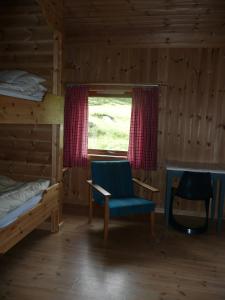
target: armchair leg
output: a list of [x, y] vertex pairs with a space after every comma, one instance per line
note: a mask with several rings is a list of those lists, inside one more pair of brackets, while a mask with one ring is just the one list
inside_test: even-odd
[[154, 237], [155, 235], [155, 214], [153, 211], [150, 215], [150, 219], [151, 231], [151, 236]]
[[108, 201], [105, 201], [104, 212], [104, 241], [107, 241], [108, 237], [108, 233], [109, 217], [109, 212]]
[[90, 187], [89, 188], [89, 214], [88, 223], [91, 224], [93, 216], [93, 206], [92, 193]]
[[89, 200], [89, 216], [88, 223], [91, 224], [92, 223], [93, 213], [93, 202], [91, 198]]
[[107, 241], [108, 237], [108, 223], [109, 223], [107, 218], [105, 216], [104, 223], [104, 241]]

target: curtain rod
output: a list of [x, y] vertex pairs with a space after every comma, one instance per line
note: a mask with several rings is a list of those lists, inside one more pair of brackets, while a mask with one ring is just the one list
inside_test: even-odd
[[98, 83], [67, 83], [66, 85], [71, 87], [74, 86], [83, 86], [81, 85], [90, 86], [111, 86], [130, 87], [130, 88], [135, 87], [157, 87], [164, 84], [145, 84], [137, 83], [133, 84], [129, 83]]

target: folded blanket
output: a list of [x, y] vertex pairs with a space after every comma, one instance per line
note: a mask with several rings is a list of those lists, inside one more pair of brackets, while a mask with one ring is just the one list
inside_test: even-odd
[[17, 182], [14, 184], [6, 186], [1, 190], [0, 195], [0, 219], [2, 218], [8, 213], [16, 209], [28, 200], [41, 192], [43, 192], [49, 186], [50, 182], [51, 181], [47, 180], [39, 179], [40, 180], [29, 182]]

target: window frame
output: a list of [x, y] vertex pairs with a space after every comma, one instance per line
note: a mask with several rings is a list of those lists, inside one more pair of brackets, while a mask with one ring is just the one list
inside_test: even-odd
[[[117, 150], [113, 150], [93, 149], [89, 149], [88, 147], [88, 156], [91, 157], [114, 157], [118, 158], [125, 159], [127, 158], [128, 150], [126, 151]], [[124, 92], [124, 94], [116, 93], [120, 90], [115, 89], [115, 93], [108, 93], [106, 89], [105, 93], [103, 90], [99, 90], [98, 92], [89, 92], [88, 97], [100, 97], [111, 98], [109, 97], [118, 98], [125, 98], [130, 97], [131, 99], [131, 106], [132, 104], [132, 96], [131, 92]]]
[[111, 150], [94, 149], [88, 149], [88, 155], [91, 156], [100, 156], [117, 157], [127, 157], [127, 155], [128, 151]]

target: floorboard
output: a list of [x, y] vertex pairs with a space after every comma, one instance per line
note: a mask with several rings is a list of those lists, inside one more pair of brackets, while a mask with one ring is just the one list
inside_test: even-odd
[[92, 226], [87, 224], [87, 218], [73, 215], [66, 215], [64, 225], [59, 233], [53, 234], [44, 231], [36, 230], [12, 249], [0, 258], [0, 299], [11, 300], [70, 300], [74, 299], [91, 300], [109, 300], [113, 299], [120, 300], [143, 300], [147, 299], [156, 300], [178, 300], [182, 299], [199, 300], [225, 300], [225, 234], [216, 235], [214, 231], [208, 234], [193, 237], [185, 236], [171, 229], [167, 230], [161, 221], [157, 222], [155, 239], [151, 238], [148, 224], [144, 222], [112, 221], [110, 225], [110, 232], [107, 244], [103, 243], [103, 225], [101, 219], [94, 219]]

